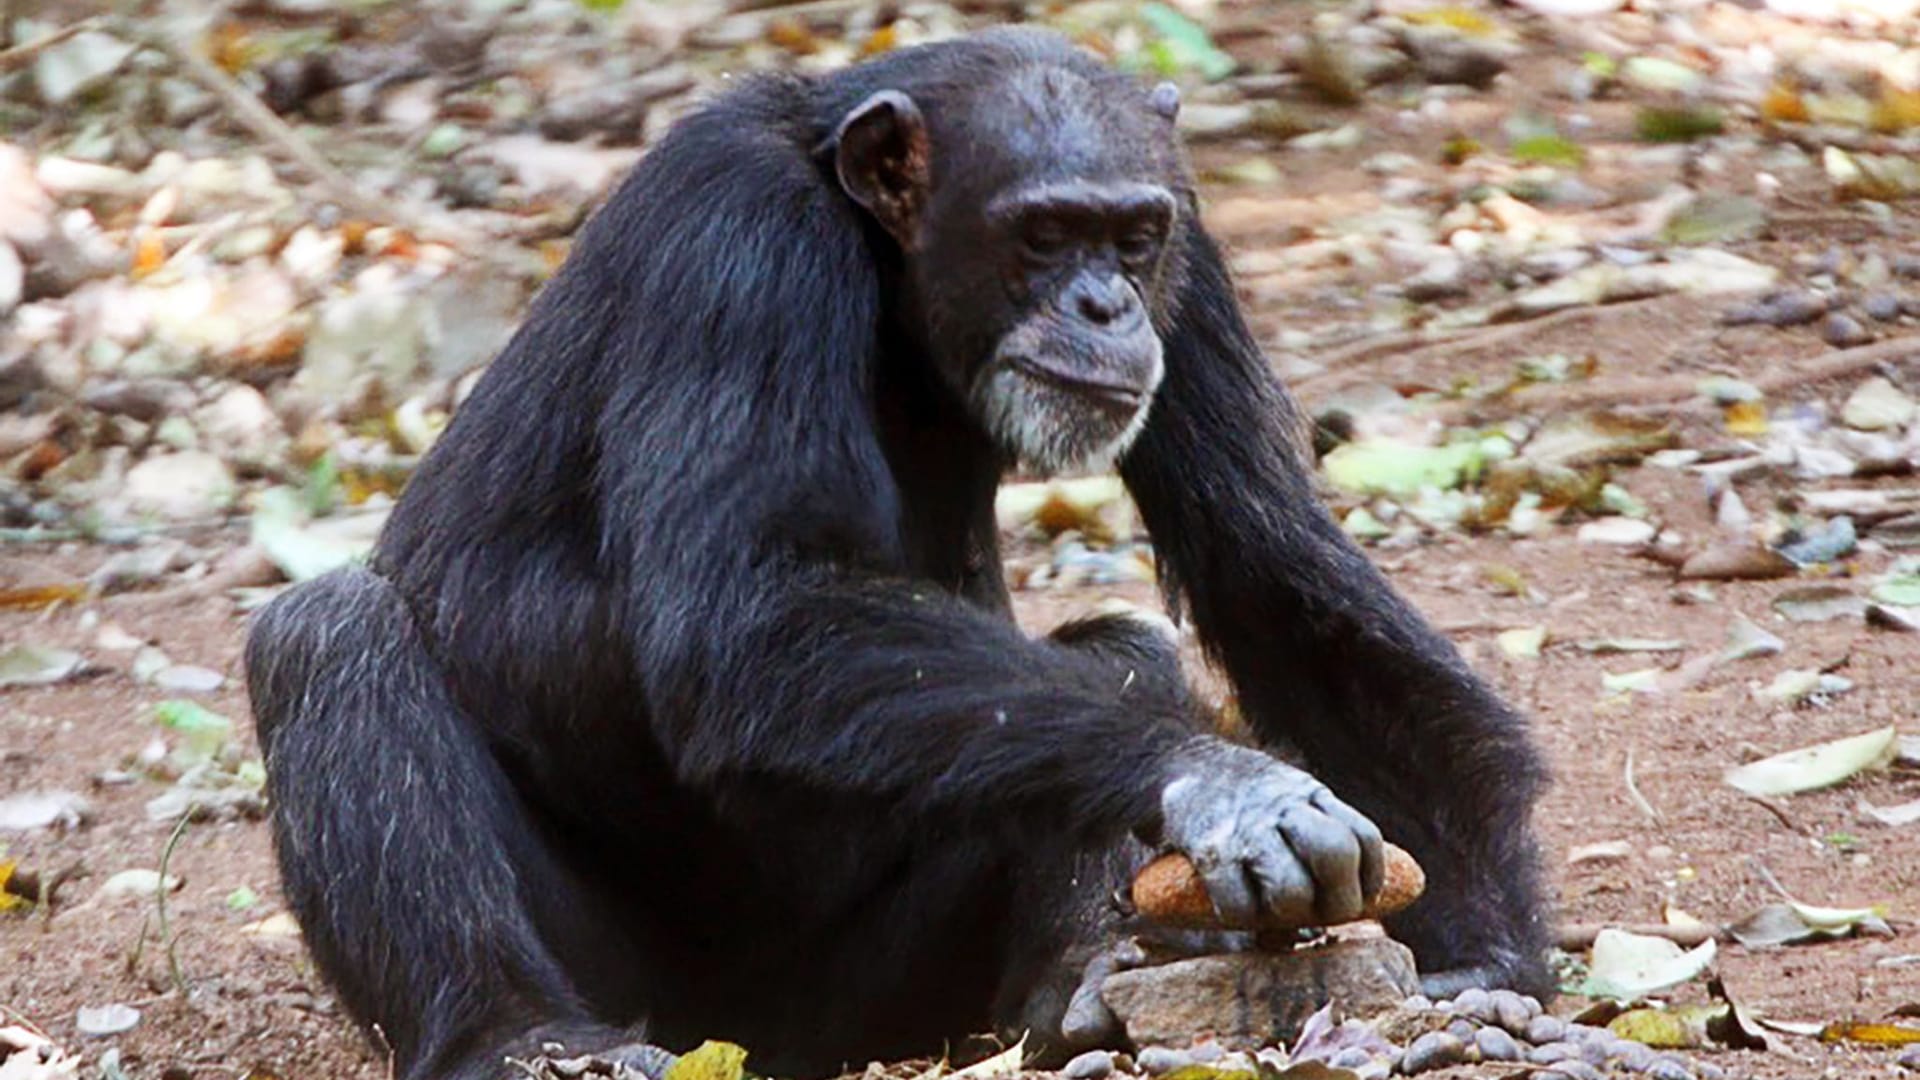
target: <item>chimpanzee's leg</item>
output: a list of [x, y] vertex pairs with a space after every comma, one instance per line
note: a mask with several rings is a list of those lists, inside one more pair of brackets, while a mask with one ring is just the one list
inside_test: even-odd
[[593, 1019], [554, 954], [553, 940], [593, 931], [579, 924], [596, 906], [550, 858], [531, 818], [474, 724], [450, 699], [446, 681], [395, 589], [370, 570], [345, 569], [295, 588], [257, 616], [246, 647], [249, 687], [267, 767], [276, 845], [287, 897], [317, 964], [349, 1009], [394, 1055], [397, 1075], [408, 1080], [502, 1078], [504, 1054], [533, 1054], [544, 1041], [561, 1041], [579, 1053], [631, 1042], [633, 1033]]

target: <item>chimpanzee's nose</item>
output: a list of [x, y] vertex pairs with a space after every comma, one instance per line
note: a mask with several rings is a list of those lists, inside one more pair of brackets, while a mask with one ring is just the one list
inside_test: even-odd
[[1112, 327], [1125, 324], [1129, 316], [1137, 311], [1137, 301], [1133, 288], [1118, 274], [1101, 275], [1087, 273], [1079, 276], [1072, 288], [1072, 309], [1081, 317], [1098, 327]]

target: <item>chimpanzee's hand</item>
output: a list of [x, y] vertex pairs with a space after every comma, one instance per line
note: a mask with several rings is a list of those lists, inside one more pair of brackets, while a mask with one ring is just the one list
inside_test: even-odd
[[1309, 774], [1258, 751], [1204, 736], [1184, 746], [1174, 761], [1171, 780], [1161, 793], [1163, 840], [1192, 859], [1225, 926], [1250, 927], [1262, 922], [1281, 921], [1294, 926], [1329, 925], [1354, 919], [1382, 886], [1384, 864], [1381, 832]]

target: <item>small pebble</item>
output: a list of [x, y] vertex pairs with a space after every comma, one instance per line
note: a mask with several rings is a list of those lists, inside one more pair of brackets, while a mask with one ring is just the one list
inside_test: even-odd
[[1565, 1039], [1583, 1045], [1591, 1042], [1608, 1043], [1616, 1038], [1610, 1030], [1606, 1028], [1577, 1023], [1568, 1023], [1566, 1031]]
[[1457, 1017], [1448, 1023], [1444, 1031], [1465, 1043], [1472, 1042], [1475, 1037], [1478, 1027], [1470, 1020], [1464, 1017]]
[[1150, 1075], [1159, 1075], [1194, 1064], [1192, 1056], [1187, 1051], [1161, 1046], [1149, 1046], [1138, 1052], [1137, 1062], [1141, 1070]]
[[1114, 1072], [1114, 1058], [1109, 1051], [1096, 1049], [1085, 1052], [1068, 1061], [1062, 1071], [1062, 1075], [1069, 1080], [1103, 1080]]
[[1202, 1064], [1213, 1064], [1219, 1062], [1226, 1054], [1225, 1048], [1218, 1042], [1211, 1039], [1198, 1041], [1189, 1046], [1187, 1052], [1192, 1062]]
[[1566, 1023], [1557, 1017], [1543, 1014], [1530, 1021], [1523, 1037], [1529, 1042], [1537, 1045], [1561, 1042], [1566, 1036]]
[[1457, 1015], [1483, 1022], [1492, 1022], [1492, 996], [1486, 989], [1474, 987], [1462, 991], [1453, 999], [1451, 1011]]
[[[1725, 1069], [1712, 1063], [1703, 1061], [1698, 1061], [1693, 1063], [1692, 1067], [1697, 1075], [1704, 1080], [1727, 1080], [1727, 1073]], [[1918, 1062], [1916, 1067], [1920, 1067]]]
[[1539, 1006], [1536, 1001], [1529, 1010], [1527, 998], [1508, 990], [1499, 990], [1490, 995], [1493, 1015], [1491, 1021], [1514, 1036], [1524, 1036], [1531, 1021], [1539, 1012]]
[[1663, 1057], [1655, 1060], [1645, 1071], [1645, 1075], [1651, 1080], [1695, 1080], [1694, 1072], [1676, 1059]]
[[1828, 315], [1822, 323], [1821, 331], [1823, 339], [1829, 344], [1835, 347], [1850, 347], [1866, 343], [1873, 339], [1873, 332], [1858, 320], [1844, 313], [1834, 313]]
[[1760, 323], [1778, 327], [1801, 325], [1815, 321], [1827, 312], [1827, 301], [1817, 293], [1805, 290], [1791, 290], [1774, 294], [1756, 304], [1743, 305], [1729, 310], [1723, 317], [1723, 322], [1729, 325]]
[[1570, 1059], [1554, 1064], [1551, 1070], [1537, 1075], [1543, 1080], [1564, 1077], [1568, 1080], [1604, 1080], [1604, 1075], [1597, 1067], [1577, 1059]]
[[1508, 1031], [1498, 1027], [1486, 1027], [1475, 1033], [1475, 1043], [1479, 1050], [1482, 1061], [1518, 1061], [1524, 1058], [1524, 1050], [1516, 1040]]
[[1569, 1060], [1581, 1060], [1581, 1049], [1573, 1043], [1561, 1041], [1547, 1043], [1536, 1046], [1527, 1054], [1527, 1062], [1538, 1065], [1552, 1065]]
[[1341, 1051], [1327, 1061], [1328, 1067], [1336, 1069], [1355, 1069], [1372, 1061], [1372, 1054], [1364, 1048], [1355, 1046]]
[[1461, 1040], [1446, 1032], [1430, 1032], [1419, 1037], [1407, 1048], [1399, 1064], [1399, 1071], [1408, 1076], [1461, 1063], [1466, 1060], [1466, 1046]]
[[1898, 276], [1910, 278], [1920, 278], [1920, 254], [1901, 254], [1895, 256], [1891, 263], [1891, 269]]
[[1404, 999], [1403, 1007], [1410, 1010], [1426, 1011], [1434, 1008], [1435, 1004], [1430, 998], [1423, 994], [1416, 994]]
[[1870, 296], [1863, 301], [1862, 308], [1868, 316], [1879, 321], [1892, 321], [1900, 317], [1902, 310], [1901, 298], [1897, 295], [1883, 293]]
[[1644, 1044], [1628, 1039], [1618, 1039], [1610, 1048], [1610, 1059], [1621, 1067], [1634, 1072], [1644, 1072], [1655, 1062], [1656, 1054], [1652, 1049]]

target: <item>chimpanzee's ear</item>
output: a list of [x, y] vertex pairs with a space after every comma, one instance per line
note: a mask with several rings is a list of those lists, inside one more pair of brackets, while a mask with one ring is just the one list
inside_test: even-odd
[[1177, 118], [1181, 103], [1181, 95], [1178, 87], [1173, 82], [1161, 82], [1153, 88], [1149, 95], [1149, 103], [1151, 108], [1164, 119], [1171, 121]]
[[923, 115], [910, 97], [899, 91], [885, 90], [873, 94], [843, 118], [832, 140], [837, 176], [844, 192], [867, 210], [907, 250], [917, 246], [918, 227], [930, 184], [929, 142]]

